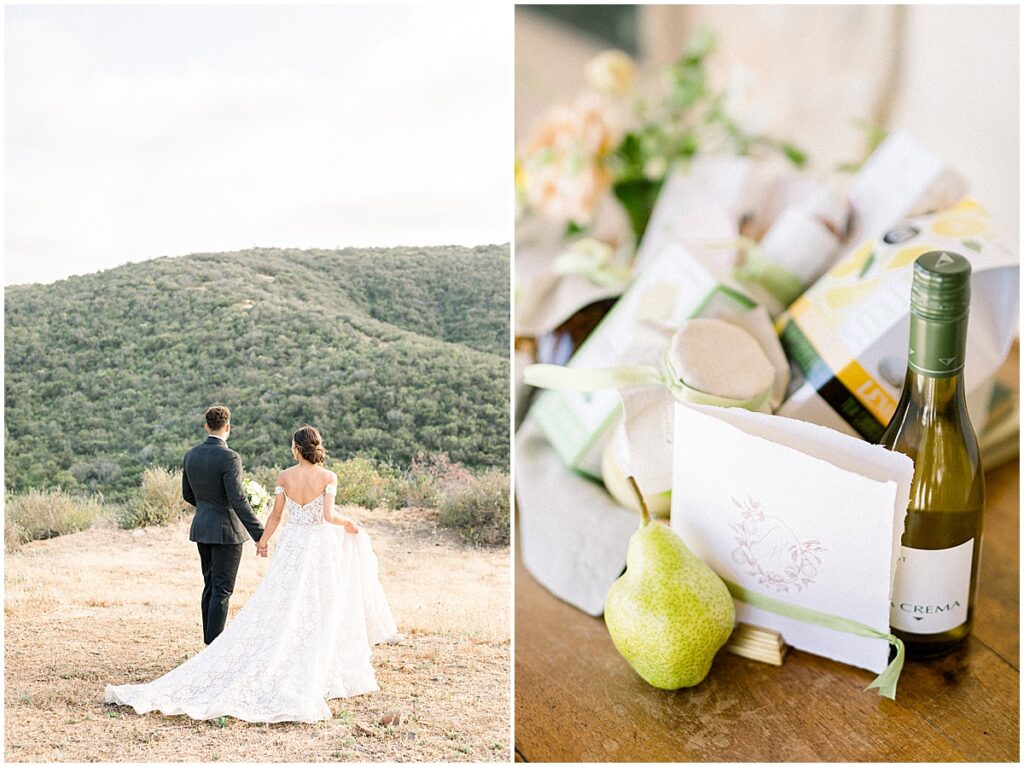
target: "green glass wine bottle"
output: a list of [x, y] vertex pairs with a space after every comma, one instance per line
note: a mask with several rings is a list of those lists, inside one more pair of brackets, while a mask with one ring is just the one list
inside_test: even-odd
[[951, 651], [966, 639], [971, 631], [981, 543], [984, 496], [984, 482], [977, 440], [967, 413], [963, 377], [970, 296], [970, 262], [960, 254], [934, 250], [920, 256], [915, 262], [912, 282], [908, 368], [900, 402], [881, 440], [881, 445], [908, 455], [915, 463], [900, 558], [897, 563], [890, 617], [891, 630], [904, 641], [910, 657], [934, 657]]

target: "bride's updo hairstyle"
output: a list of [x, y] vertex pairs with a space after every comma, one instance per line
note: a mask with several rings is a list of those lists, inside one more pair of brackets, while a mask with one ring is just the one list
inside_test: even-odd
[[306, 460], [314, 464], [321, 464], [325, 462], [328, 452], [324, 449], [321, 435], [315, 427], [306, 424], [293, 433], [292, 441], [301, 456]]

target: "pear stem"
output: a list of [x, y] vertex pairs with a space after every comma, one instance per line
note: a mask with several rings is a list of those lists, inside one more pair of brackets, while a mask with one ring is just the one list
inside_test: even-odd
[[639, 503], [641, 516], [641, 527], [647, 525], [651, 520], [649, 511], [642, 494], [634, 477], [630, 475], [627, 480]]

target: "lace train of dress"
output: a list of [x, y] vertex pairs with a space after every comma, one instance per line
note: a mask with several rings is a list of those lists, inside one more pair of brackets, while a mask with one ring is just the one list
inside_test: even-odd
[[394, 636], [398, 632], [378, 578], [377, 560], [365, 530], [351, 535], [341, 527], [322, 522], [322, 496], [302, 506], [286, 498], [289, 516], [264, 579], [236, 617], [207, 648], [172, 671], [150, 683], [105, 687], [105, 702], [131, 706], [140, 714], [155, 711], [203, 720], [229, 716], [251, 722], [312, 722], [332, 718], [326, 699], [355, 696], [379, 689], [370, 660], [371, 646]]

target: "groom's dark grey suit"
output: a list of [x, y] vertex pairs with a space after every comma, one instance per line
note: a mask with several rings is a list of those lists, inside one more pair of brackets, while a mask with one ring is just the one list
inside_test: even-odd
[[211, 435], [206, 441], [190, 449], [183, 459], [182, 494], [185, 501], [196, 507], [189, 538], [198, 545], [204, 579], [202, 606], [204, 641], [208, 645], [223, 631], [247, 532], [256, 542], [263, 535], [263, 528], [246, 497], [242, 482], [242, 467], [239, 455], [227, 447], [226, 440]]

